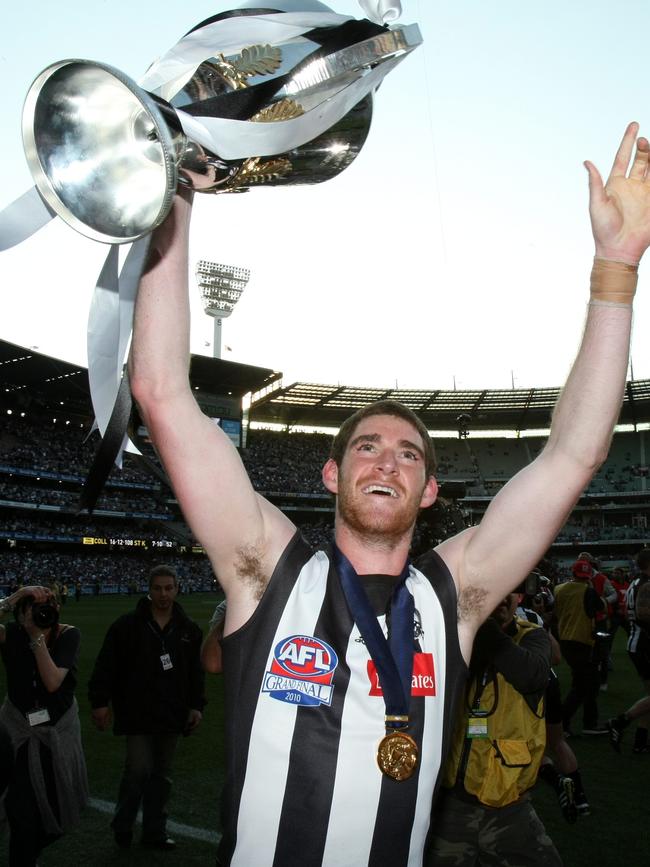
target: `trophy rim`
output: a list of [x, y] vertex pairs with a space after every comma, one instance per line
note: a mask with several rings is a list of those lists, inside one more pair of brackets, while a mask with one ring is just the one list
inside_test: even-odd
[[[170, 211], [178, 183], [178, 170], [175, 157], [175, 146], [171, 133], [160, 109], [150, 94], [119, 69], [108, 64], [80, 58], [69, 58], [50, 64], [39, 73], [31, 84], [24, 101], [22, 120], [23, 146], [27, 162], [38, 192], [57, 215], [79, 233], [93, 240], [108, 244], [123, 244], [133, 242], [147, 235], [163, 222]], [[72, 211], [59, 196], [41, 162], [33, 121], [40, 94], [45, 84], [62, 69], [75, 65], [81, 67], [98, 69], [113, 77], [139, 101], [155, 127], [163, 161], [165, 177], [165, 187], [156, 216], [147, 227], [140, 231], [126, 235], [111, 234], [97, 229], [85, 222]]]

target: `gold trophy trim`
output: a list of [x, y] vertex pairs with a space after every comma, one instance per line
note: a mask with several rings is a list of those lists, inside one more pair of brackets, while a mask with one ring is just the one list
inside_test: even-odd
[[283, 157], [264, 161], [259, 157], [246, 159], [239, 170], [227, 181], [227, 186], [244, 187], [254, 184], [262, 184], [284, 176], [290, 173], [292, 169], [291, 161]]
[[241, 54], [233, 59], [227, 60], [222, 53], [213, 65], [228, 84], [236, 90], [248, 87], [248, 78], [258, 75], [270, 75], [278, 69], [282, 61], [282, 53], [280, 48], [265, 44], [267, 45], [253, 45], [242, 49]]
[[[243, 49], [238, 57], [228, 60], [221, 54], [214, 65], [219, 75], [234, 89], [242, 89], [248, 87], [248, 78], [258, 75], [270, 75], [278, 69], [282, 61], [282, 52], [280, 48], [267, 45], [253, 45]], [[260, 185], [288, 175], [292, 170], [292, 162], [284, 156], [265, 160], [260, 157], [252, 157], [245, 160], [239, 169], [230, 176], [224, 186], [228, 191], [241, 190], [252, 185]], [[293, 99], [284, 98], [256, 112], [249, 120], [256, 122], [276, 122], [296, 118], [304, 114], [304, 108]]]

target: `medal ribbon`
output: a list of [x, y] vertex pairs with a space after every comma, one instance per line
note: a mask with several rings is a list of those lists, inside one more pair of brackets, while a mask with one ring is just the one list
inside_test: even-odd
[[[391, 625], [389, 639], [385, 637], [358, 575], [345, 555], [334, 544], [333, 549], [335, 564], [349, 609], [376, 667], [385, 702], [387, 730], [405, 728], [408, 722], [413, 664], [413, 635], [414, 601], [406, 585], [406, 579], [409, 573], [409, 562], [405, 564], [391, 595]], [[394, 720], [390, 717], [407, 718]]]

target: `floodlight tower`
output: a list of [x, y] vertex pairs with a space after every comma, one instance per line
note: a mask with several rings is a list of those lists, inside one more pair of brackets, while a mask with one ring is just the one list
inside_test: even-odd
[[196, 276], [203, 300], [205, 313], [214, 318], [213, 358], [221, 358], [222, 333], [222, 320], [228, 317], [232, 312], [250, 278], [250, 270], [245, 268], [215, 263], [207, 260], [199, 260], [196, 269]]

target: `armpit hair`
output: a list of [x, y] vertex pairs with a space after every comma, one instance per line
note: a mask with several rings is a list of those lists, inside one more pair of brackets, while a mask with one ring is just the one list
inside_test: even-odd
[[249, 586], [253, 592], [257, 602], [261, 598], [268, 582], [268, 577], [264, 574], [263, 565], [263, 554], [259, 547], [252, 544], [240, 547], [236, 552], [235, 567], [235, 571], [238, 579]]
[[470, 620], [474, 619], [484, 610], [487, 596], [487, 592], [484, 588], [473, 586], [468, 586], [461, 590], [458, 598], [457, 611], [458, 621]]

